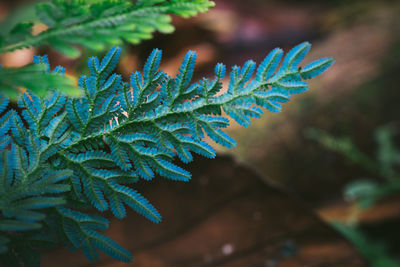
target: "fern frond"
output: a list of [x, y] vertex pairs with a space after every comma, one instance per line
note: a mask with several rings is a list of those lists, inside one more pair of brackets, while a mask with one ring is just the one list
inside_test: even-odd
[[118, 45], [123, 41], [136, 44], [145, 39], [150, 39], [154, 31], [169, 33], [175, 29], [170, 23], [171, 19], [170, 14], [175, 14], [187, 18], [195, 15], [199, 12], [204, 12], [214, 6], [214, 2], [206, 0], [140, 1], [134, 4], [128, 1], [120, 0], [81, 1], [54, 0], [50, 2], [36, 4], [36, 13], [40, 22], [46, 25], [48, 29], [36, 35], [32, 35], [32, 22], [19, 24], [10, 32], [0, 50], [3, 53], [23, 48], [48, 44], [60, 52], [70, 57], [77, 58], [80, 53], [76, 45], [99, 51], [108, 46]]
[[[162, 52], [156, 48], [150, 55], [142, 72], [137, 71], [131, 74], [129, 81], [123, 81], [121, 76], [113, 72], [119, 60], [120, 49], [115, 47], [100, 61], [96, 56], [89, 59], [89, 74], [80, 76], [79, 85], [82, 92], [80, 98], [69, 98], [55, 91], [42, 99], [29, 90], [21, 94], [18, 101], [20, 112], [12, 110], [4, 112], [0, 120], [0, 132], [7, 138], [0, 142], [0, 147], [6, 149], [1, 155], [0, 207], [2, 214], [0, 218], [0, 250], [18, 259], [21, 255], [10, 254], [8, 250], [8, 232], [32, 231], [36, 233], [41, 226], [49, 227], [59, 240], [72, 249], [81, 249], [90, 260], [98, 259], [98, 249], [122, 261], [129, 261], [132, 255], [106, 236], [97, 231], [108, 228], [108, 221], [98, 216], [86, 214], [80, 211], [93, 207], [101, 212], [109, 210], [118, 218], [126, 217], [126, 206], [155, 223], [161, 222], [161, 216], [154, 206], [133, 187], [138, 181], [154, 179], [155, 174], [176, 181], [189, 181], [192, 175], [173, 161], [178, 158], [185, 163], [192, 161], [195, 153], [211, 158], [215, 157], [215, 149], [204, 140], [206, 136], [224, 146], [231, 148], [237, 144], [224, 130], [230, 123], [223, 113], [243, 126], [250, 125], [251, 119], [260, 117], [264, 109], [277, 113], [292, 95], [303, 92], [308, 88], [307, 79], [321, 73], [333, 63], [333, 59], [322, 59], [303, 68], [298, 66], [310, 48], [310, 44], [305, 42], [292, 49], [282, 60], [283, 52], [279, 49], [272, 50], [258, 67], [251, 59], [242, 66], [233, 66], [228, 88], [223, 94], [221, 79], [225, 76], [226, 68], [221, 62], [215, 68], [215, 79], [192, 82], [196, 53], [190, 50], [185, 56], [176, 77], [169, 77], [160, 69]], [[137, 1], [137, 9], [177, 7], [173, 12], [187, 12], [184, 0]], [[38, 57], [35, 61], [49, 68], [47, 57]], [[0, 96], [0, 113], [9, 101]], [[190, 3], [197, 4], [206, 2], [199, 0]]]
[[[229, 147], [235, 146], [235, 141], [222, 130], [229, 124], [227, 120], [219, 116], [223, 111], [240, 124], [247, 126], [251, 123], [250, 119], [259, 117], [262, 113], [261, 106], [275, 112], [280, 111], [282, 103], [287, 102], [291, 95], [305, 91], [309, 86], [301, 77], [301, 69], [298, 65], [310, 48], [310, 43], [302, 43], [294, 48], [286, 55], [280, 68], [276, 71], [282, 56], [282, 51], [278, 49], [273, 50], [257, 69], [254, 61], [247, 61], [243, 67], [236, 66], [232, 69], [230, 84], [227, 93], [213, 96], [221, 88], [220, 81], [224, 75], [225, 67], [219, 63], [215, 69], [216, 77], [212, 83], [207, 81], [190, 84], [194, 69], [196, 54], [190, 50], [186, 55], [175, 78], [167, 77], [159, 68], [161, 57], [161, 51], [155, 49], [148, 58], [142, 73], [136, 72], [131, 76], [130, 84], [132, 88], [120, 81], [114, 86], [105, 86], [110, 79], [115, 79], [116, 75], [107, 70], [107, 77], [100, 70], [109, 66], [114, 67], [119, 55], [118, 48], [113, 48], [102, 61], [94, 57], [89, 60], [90, 75], [81, 77], [88, 82], [81, 83], [86, 95], [79, 99], [70, 101], [67, 105], [68, 118], [80, 136], [71, 146], [66, 147], [65, 151], [77, 146], [86, 151], [82, 144], [103, 137], [105, 146], [112, 152], [106, 156], [116, 164], [112, 167], [125, 171], [132, 170], [145, 179], [150, 179], [157, 173], [170, 179], [187, 181], [190, 177], [189, 173], [172, 163], [172, 156], [178, 156], [184, 163], [193, 160], [190, 151], [214, 158], [215, 153], [212, 148], [201, 140], [206, 134], [217, 143]], [[89, 169], [79, 165], [78, 177], [92, 177], [93, 181], [83, 182], [93, 189], [87, 196], [95, 206], [101, 210], [107, 209], [108, 205], [104, 202], [106, 198], [102, 188], [111, 186], [98, 177]], [[120, 107], [112, 112], [112, 116], [116, 117], [120, 123], [101, 129], [101, 124], [109, 124], [112, 119], [104, 117], [98, 127], [85, 131], [96, 112], [101, 109], [105, 102], [107, 106]], [[124, 213], [118, 201], [114, 199], [115, 207], [113, 208], [121, 217]], [[255, 70], [257, 74], [255, 80], [250, 80]], [[96, 102], [99, 95], [103, 95], [102, 101]], [[156, 98], [157, 105], [151, 105]], [[107, 98], [117, 93], [117, 97]], [[329, 58], [329, 65], [334, 61]], [[122, 114], [128, 113], [128, 117]]]

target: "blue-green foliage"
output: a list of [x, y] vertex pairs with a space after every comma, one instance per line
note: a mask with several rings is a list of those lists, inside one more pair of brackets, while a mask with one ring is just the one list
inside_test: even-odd
[[[142, 72], [133, 72], [128, 83], [120, 75], [113, 73], [119, 59], [120, 48], [114, 47], [101, 61], [95, 57], [89, 59], [89, 74], [80, 76], [79, 85], [83, 92], [81, 98], [69, 98], [55, 91], [43, 99], [28, 91], [19, 96], [19, 110], [4, 111], [8, 104], [8, 98], [0, 97], [0, 133], [5, 137], [0, 144], [2, 148], [1, 158], [0, 205], [2, 215], [0, 219], [0, 250], [3, 260], [28, 262], [32, 264], [31, 258], [38, 258], [34, 243], [14, 241], [13, 234], [26, 235], [26, 240], [36, 240], [44, 230], [51, 233], [55, 243], [61, 242], [72, 249], [82, 249], [89, 259], [94, 260], [98, 257], [97, 248], [118, 260], [127, 261], [131, 259], [131, 254], [100, 232], [108, 227], [108, 221], [96, 215], [87, 214], [84, 210], [93, 207], [100, 211], [110, 210], [118, 218], [124, 218], [127, 206], [156, 224], [161, 221], [161, 214], [131, 185], [141, 180], [151, 180], [156, 174], [172, 180], [189, 181], [192, 174], [175, 164], [175, 155], [184, 163], [192, 161], [194, 153], [210, 158], [215, 157], [215, 150], [204, 140], [205, 134], [217, 143], [230, 148], [235, 147], [235, 141], [222, 130], [229, 125], [229, 120], [221, 115], [223, 111], [242, 126], [249, 126], [251, 118], [260, 116], [265, 108], [273, 112], [280, 112], [282, 103], [288, 102], [291, 95], [303, 92], [309, 88], [304, 80], [320, 74], [334, 62], [331, 58], [323, 59], [302, 68], [297, 67], [310, 48], [310, 43], [302, 43], [291, 50], [283, 59], [282, 66], [278, 68], [283, 56], [282, 49], [274, 49], [258, 67], [251, 59], [241, 67], [234, 66], [230, 74], [230, 82], [226, 92], [222, 91], [222, 80], [226, 73], [224, 64], [216, 64], [214, 80], [205, 79], [192, 83], [196, 52], [188, 51], [175, 78], [159, 70], [162, 52], [156, 48], [150, 55]], [[46, 57], [37, 57], [34, 62], [49, 64]], [[28, 246], [32, 255], [26, 258], [23, 250]], [[63, 69], [57, 67], [56, 72], [62, 73]]]

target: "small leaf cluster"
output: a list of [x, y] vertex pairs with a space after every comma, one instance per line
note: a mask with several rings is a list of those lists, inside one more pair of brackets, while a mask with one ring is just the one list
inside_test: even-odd
[[[251, 59], [242, 66], [234, 66], [230, 72], [228, 89], [223, 91], [222, 82], [226, 73], [226, 66], [218, 63], [215, 68], [215, 77], [192, 82], [197, 53], [189, 51], [184, 58], [175, 77], [170, 77], [160, 69], [162, 51], [155, 48], [148, 58], [142, 71], [133, 72], [128, 81], [124, 81], [121, 75], [114, 73], [121, 51], [118, 47], [113, 47], [102, 60], [92, 56], [88, 61], [89, 73], [80, 77], [79, 86], [82, 91], [82, 97], [72, 98], [56, 90], [42, 99], [30, 90], [19, 95], [18, 109], [7, 109], [8, 97], [1, 96], [0, 134], [5, 137], [1, 142], [0, 199], [0, 239], [1, 259], [9, 264], [23, 263], [35, 266], [40, 260], [40, 253], [46, 246], [62, 243], [73, 250], [81, 249], [90, 260], [97, 259], [99, 250], [121, 261], [131, 261], [131, 254], [100, 232], [108, 227], [108, 220], [92, 212], [93, 208], [100, 212], [110, 210], [117, 219], [125, 217], [127, 208], [132, 209], [154, 223], [161, 222], [161, 215], [151, 203], [134, 188], [135, 183], [152, 180], [156, 175], [175, 181], [190, 181], [191, 174], [176, 163], [177, 158], [184, 163], [192, 161], [194, 153], [210, 158], [215, 157], [215, 149], [204, 140], [206, 136], [217, 143], [230, 148], [235, 147], [235, 142], [224, 130], [229, 124], [229, 120], [224, 114], [245, 127], [263, 113], [263, 109], [279, 113], [282, 104], [288, 101], [292, 95], [306, 91], [308, 87], [307, 80], [321, 74], [333, 63], [333, 58], [322, 58], [302, 68], [298, 66], [310, 49], [310, 44], [306, 42], [295, 47], [284, 56], [282, 49], [275, 49], [257, 66]], [[39, 58], [35, 61], [47, 64], [44, 58]]]

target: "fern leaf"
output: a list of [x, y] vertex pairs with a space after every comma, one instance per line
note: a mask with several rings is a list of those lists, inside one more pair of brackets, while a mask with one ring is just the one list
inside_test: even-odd
[[41, 226], [39, 223], [23, 221], [13, 220], [0, 220], [0, 231], [6, 232], [23, 231], [29, 231], [37, 229], [41, 227]]
[[175, 93], [173, 94], [174, 98], [183, 94], [193, 75], [194, 68], [195, 62], [197, 56], [195, 52], [193, 51], [189, 51], [185, 56], [183, 61], [179, 69], [179, 73], [177, 75], [175, 79]]
[[127, 262], [131, 260], [132, 257], [130, 253], [108, 237], [96, 231], [97, 230], [105, 230], [108, 226], [108, 221], [102, 217], [86, 214], [68, 209], [64, 208], [57, 208], [58, 216], [59, 214], [55, 227], [61, 227], [65, 229], [66, 237], [70, 244], [77, 248], [81, 248], [89, 259], [93, 261], [99, 257], [96, 248], [101, 250], [105, 253], [119, 260]]
[[8, 105], [9, 103], [9, 98], [5, 97], [7, 96], [1, 95], [0, 96], [0, 113], [4, 111]]
[[281, 68], [285, 70], [291, 71], [295, 70], [298, 65], [304, 58], [310, 49], [311, 48], [311, 44], [307, 42], [304, 42], [294, 47], [288, 52], [283, 60]]
[[145, 217], [151, 221], [157, 223], [161, 221], [161, 217], [157, 210], [149, 203], [149, 201], [142, 196], [136, 191], [128, 187], [119, 185], [113, 183], [112, 185], [119, 198], [137, 212]]
[[259, 67], [257, 71], [257, 75], [256, 77], [258, 81], [262, 82], [268, 80], [273, 73], [274, 73], [280, 62], [283, 54], [283, 50], [279, 48], [274, 48], [276, 49], [272, 50], [262, 62]]
[[44, 64], [39, 64], [35, 65], [29, 65], [18, 68], [0, 68], [0, 92], [14, 100], [18, 98], [21, 88], [24, 88], [34, 92], [41, 96], [45, 96], [50, 91], [55, 89], [73, 96], [77, 96], [80, 91], [75, 86], [75, 81], [71, 78], [60, 74], [47, 72], [48, 67]]
[[321, 74], [333, 64], [334, 62], [333, 58], [322, 58], [311, 63], [302, 68], [300, 74], [303, 79], [310, 79], [315, 77]]
[[175, 165], [166, 160], [155, 158], [154, 158], [149, 162], [157, 173], [170, 179], [178, 181], [189, 181], [191, 177], [190, 173]]

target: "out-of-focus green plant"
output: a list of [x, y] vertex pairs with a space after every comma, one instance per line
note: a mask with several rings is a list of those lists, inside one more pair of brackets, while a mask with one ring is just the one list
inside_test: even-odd
[[[44, 96], [53, 89], [58, 88], [58, 90], [71, 96], [78, 95], [80, 90], [74, 85], [74, 80], [63, 75], [59, 75], [59, 71], [52, 73], [46, 71], [47, 66], [43, 64], [38, 64], [34, 65], [28, 65], [18, 68], [10, 68], [0, 69], [1, 92], [13, 99], [17, 98], [20, 90], [23, 91], [26, 87], [40, 96]], [[63, 68], [57, 68], [62, 72]]]
[[355, 225], [348, 225], [343, 223], [337, 222], [332, 223], [333, 227], [347, 238], [358, 250], [366, 260], [370, 266], [375, 267], [396, 267], [400, 265], [400, 263], [387, 253], [384, 244], [375, 242], [369, 238]]
[[[360, 150], [348, 136], [336, 137], [318, 129], [309, 129], [305, 134], [310, 138], [316, 141], [329, 150], [337, 152], [341, 154], [351, 162], [360, 165], [378, 179], [373, 180], [365, 178], [357, 180], [348, 184], [344, 190], [344, 196], [346, 200], [355, 201], [357, 205], [357, 209], [367, 209], [379, 200], [400, 193], [400, 174], [396, 169], [400, 164], [400, 152], [396, 147], [393, 141], [395, 133], [394, 128], [387, 126], [376, 128], [374, 136], [378, 146], [375, 159], [372, 159]], [[358, 224], [357, 210], [349, 216], [350, 218], [349, 223], [335, 222], [330, 223], [354, 245], [372, 267], [393, 267], [400, 266], [400, 263], [387, 253], [384, 244], [378, 243], [367, 236], [360, 228]]]
[[[76, 58], [80, 56], [80, 51], [77, 47], [98, 51], [103, 51], [124, 41], [133, 44], [137, 44], [143, 40], [151, 38], [153, 32], [171, 33], [174, 29], [171, 23], [171, 13], [185, 18], [197, 15], [200, 12], [205, 12], [215, 4], [208, 0], [139, 0], [133, 2], [126, 0], [54, 0], [50, 2], [44, 2], [35, 4], [36, 20], [19, 22], [8, 31], [0, 30], [0, 54], [24, 48], [46, 45], [71, 58]], [[0, 69], [0, 91], [14, 100], [21, 89], [27, 88], [42, 96], [54, 88], [73, 96], [80, 92], [76, 87], [72, 86], [75, 82], [71, 77], [60, 75], [49, 75], [44, 71], [39, 71], [43, 66], [31, 66], [18, 69], [12, 69], [4, 68]], [[37, 34], [32, 33], [35, 25], [41, 25], [46, 29]], [[26, 77], [35, 77], [27, 84]], [[31, 87], [33, 80], [38, 81]], [[7, 79], [9, 73], [13, 73], [11, 77]]]
[[358, 205], [361, 209], [365, 209], [369, 207], [379, 200], [394, 194], [400, 193], [400, 172], [396, 171], [400, 164], [400, 151], [394, 146], [393, 137], [395, 133], [394, 128], [387, 126], [376, 128], [374, 135], [378, 146], [375, 160], [371, 159], [357, 147], [349, 137], [335, 137], [321, 130], [311, 129], [307, 131], [307, 136], [315, 140], [328, 149], [340, 153], [351, 162], [359, 165], [368, 171], [375, 179], [362, 178], [347, 185], [344, 190], [345, 199], [356, 201]]

